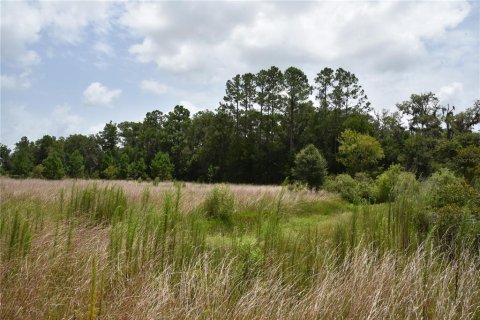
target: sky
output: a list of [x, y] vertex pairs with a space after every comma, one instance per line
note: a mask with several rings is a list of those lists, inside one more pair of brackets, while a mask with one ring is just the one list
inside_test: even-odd
[[480, 97], [480, 2], [476, 1], [290, 1], [219, 1], [145, 2], [1, 1], [1, 83], [0, 142], [12, 147], [23, 135], [34, 141], [44, 135], [67, 136], [74, 133], [91, 134], [99, 132], [107, 122], [142, 121], [146, 113], [153, 110], [168, 112], [180, 103], [193, 113], [206, 109], [214, 110], [224, 96], [225, 82], [237, 73], [256, 72], [274, 65], [284, 70], [291, 65], [303, 69], [312, 85], [316, 74], [325, 67], [342, 68], [355, 73], [375, 110], [395, 110], [395, 104], [408, 99], [412, 93], [435, 92], [442, 103], [456, 106], [456, 110], [464, 110]]

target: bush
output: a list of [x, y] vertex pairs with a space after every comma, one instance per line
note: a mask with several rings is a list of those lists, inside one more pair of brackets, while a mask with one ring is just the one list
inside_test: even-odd
[[340, 193], [343, 198], [349, 202], [356, 203], [360, 201], [359, 190], [359, 185], [357, 181], [353, 179], [350, 175], [346, 174], [341, 174], [332, 179], [328, 180], [325, 186], [328, 191]]
[[377, 177], [376, 182], [377, 193], [376, 198], [378, 202], [382, 202], [393, 201], [393, 190], [395, 185], [398, 180], [400, 173], [404, 172], [401, 166], [397, 164], [390, 166], [387, 171], [384, 172]]
[[358, 187], [358, 194], [360, 198], [365, 200], [370, 203], [372, 203], [376, 201], [377, 193], [377, 189], [374, 181], [370, 176], [365, 173], [361, 172], [355, 174], [355, 180], [358, 184], [357, 189]]
[[393, 187], [391, 194], [393, 200], [397, 199], [400, 195], [408, 197], [413, 197], [419, 194], [420, 190], [420, 184], [416, 177], [414, 173], [408, 172], [401, 172], [398, 176], [396, 181]]
[[233, 213], [235, 209], [235, 202], [234, 197], [231, 191], [225, 186], [215, 186], [211, 192], [207, 194], [206, 198], [203, 204], [203, 208], [207, 216], [207, 217], [220, 220], [224, 222], [229, 222]]
[[313, 145], [309, 144], [296, 155], [295, 160], [295, 165], [293, 169], [293, 174], [296, 179], [307, 184], [310, 189], [314, 189], [318, 190], [322, 186], [327, 175], [327, 163], [325, 159], [321, 154], [319, 150]]
[[[433, 217], [436, 228], [436, 235], [441, 245], [448, 249], [452, 249], [459, 245], [473, 244], [476, 249], [480, 244], [480, 192], [462, 180], [458, 179], [455, 183], [447, 183], [438, 185], [432, 195], [431, 202]], [[437, 175], [434, 179], [442, 181]]]
[[441, 168], [441, 169], [434, 173], [428, 180], [428, 182], [431, 188], [436, 191], [437, 190], [442, 186], [449, 184], [453, 184], [462, 182], [464, 180], [454, 175], [452, 171], [446, 168]]
[[375, 202], [376, 194], [376, 188], [373, 179], [364, 173], [357, 173], [354, 178], [347, 174], [341, 174], [333, 178], [328, 178], [325, 184], [325, 189], [332, 192], [336, 192], [340, 194], [344, 199], [352, 203], [356, 203], [365, 202], [371, 203]]
[[479, 192], [471, 186], [465, 182], [461, 182], [459, 183], [447, 184], [440, 187], [433, 196], [432, 207], [436, 208], [440, 208], [445, 207], [449, 205], [455, 205], [462, 208], [468, 208], [469, 212], [476, 216], [480, 219], [480, 192]]
[[37, 178], [41, 178], [43, 177], [42, 173], [43, 175], [44, 168], [42, 164], [40, 164], [35, 166], [34, 166], [32, 170], [32, 177]]

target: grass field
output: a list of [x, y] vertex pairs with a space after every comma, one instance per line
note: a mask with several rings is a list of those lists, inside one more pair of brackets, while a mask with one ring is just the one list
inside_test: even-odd
[[417, 234], [409, 224], [419, 205], [419, 199], [405, 198], [390, 204], [368, 205], [352, 205], [327, 192], [289, 191], [278, 186], [220, 185], [185, 183], [161, 183], [157, 185], [128, 181], [111, 182], [78, 180], [47, 181], [43, 180], [15, 180], [0, 179], [1, 208], [0, 228], [0, 319], [338, 319], [351, 318], [368, 319], [478, 319], [480, 315], [480, 272], [478, 255], [462, 248], [447, 254], [439, 250], [428, 237]]

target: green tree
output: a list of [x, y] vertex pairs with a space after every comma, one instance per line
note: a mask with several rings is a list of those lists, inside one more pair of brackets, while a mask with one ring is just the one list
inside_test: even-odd
[[67, 155], [72, 154], [78, 150], [84, 159], [85, 170], [84, 171], [85, 175], [92, 177], [96, 174], [94, 173], [99, 171], [100, 164], [102, 157], [102, 151], [100, 148], [94, 135], [87, 136], [79, 134], [74, 134], [66, 138], [64, 144], [64, 151]]
[[103, 155], [103, 157], [101, 163], [101, 177], [107, 179], [113, 179], [117, 178], [118, 170], [116, 166], [115, 159], [112, 154], [111, 150], [107, 150]]
[[[163, 150], [167, 151], [170, 156], [175, 169], [174, 170], [175, 178], [184, 179], [186, 176], [187, 162], [190, 157], [190, 151], [188, 147], [187, 136], [191, 124], [190, 113], [188, 109], [180, 105], [176, 105], [174, 110], [168, 113], [164, 125], [165, 137], [166, 137]], [[159, 153], [157, 152], [155, 156]]]
[[155, 157], [152, 161], [151, 166], [152, 178], [158, 178], [161, 180], [168, 180], [172, 179], [172, 174], [174, 170], [174, 165], [171, 163], [169, 155], [167, 153], [159, 152], [155, 155]]
[[129, 165], [130, 161], [128, 156], [126, 153], [122, 153], [120, 157], [118, 169], [118, 178], [123, 179], [127, 179], [129, 175]]
[[116, 124], [111, 121], [110, 122], [106, 124], [104, 128], [97, 136], [101, 147], [103, 151], [108, 151], [113, 152], [116, 148], [119, 141], [118, 131], [117, 128]]
[[458, 149], [458, 153], [455, 158], [455, 162], [457, 166], [457, 168], [464, 176], [469, 182], [473, 182], [476, 180], [480, 179], [480, 146], [471, 145], [466, 147]]
[[5, 145], [0, 143], [0, 173], [4, 174], [5, 172], [9, 171], [10, 167], [10, 156], [11, 150]]
[[318, 190], [323, 184], [327, 175], [327, 163], [326, 161], [319, 151], [313, 144], [310, 144], [303, 149], [295, 156], [295, 162], [293, 170], [293, 176], [298, 180], [306, 183], [310, 189], [314, 189]]
[[144, 158], [140, 158], [130, 164], [128, 172], [129, 172], [129, 177], [135, 179], [144, 179], [148, 178], [146, 173], [147, 167], [145, 163]]
[[240, 114], [240, 104], [243, 99], [242, 88], [242, 80], [241, 75], [237, 74], [236, 76], [226, 82], [226, 89], [224, 99], [223, 97], [224, 102], [223, 107], [227, 110], [234, 115], [235, 123], [235, 132], [237, 133], [239, 132]]
[[75, 150], [73, 153], [68, 156], [68, 175], [73, 178], [82, 178], [84, 175], [85, 167], [84, 163], [84, 159], [80, 152], [81, 151]]
[[286, 104], [285, 112], [288, 131], [287, 135], [288, 139], [289, 152], [291, 156], [295, 150], [296, 141], [301, 131], [299, 118], [301, 115], [307, 104], [309, 96], [312, 91], [312, 87], [309, 85], [307, 76], [300, 69], [293, 67], [289, 67], [284, 74], [284, 81], [286, 92], [285, 102]]
[[339, 140], [340, 144], [338, 156], [338, 161], [344, 165], [350, 173], [354, 174], [358, 172], [367, 171], [373, 168], [384, 156], [383, 150], [378, 140], [368, 135], [362, 134], [347, 128], [341, 135], [338, 140]]
[[57, 153], [53, 152], [53, 153], [49, 154], [47, 158], [43, 160], [42, 164], [43, 166], [43, 171], [42, 173], [45, 178], [50, 179], [61, 179], [65, 176], [65, 172], [63, 163], [62, 163], [61, 159]]
[[24, 177], [26, 177], [29, 175], [34, 164], [33, 144], [29, 142], [28, 137], [22, 137], [20, 141], [16, 143], [16, 147], [11, 159], [11, 168], [12, 174]]
[[56, 138], [52, 136], [48, 135], [44, 135], [41, 139], [38, 139], [35, 143], [35, 158], [34, 163], [37, 164], [41, 164], [43, 160], [47, 158], [49, 154], [55, 151], [54, 146], [56, 142]]
[[437, 141], [434, 137], [426, 136], [421, 134], [417, 134], [411, 136], [406, 140], [399, 159], [405, 168], [412, 172], [416, 173], [417, 177], [421, 176], [426, 177], [430, 176], [437, 169], [438, 165], [435, 161], [434, 152]]
[[412, 94], [409, 100], [397, 104], [397, 108], [405, 115], [409, 117], [409, 128], [412, 133], [418, 133], [438, 137], [441, 132], [441, 119], [440, 119], [442, 108], [439, 104], [439, 100], [433, 93], [429, 92], [430, 93], [418, 94]]

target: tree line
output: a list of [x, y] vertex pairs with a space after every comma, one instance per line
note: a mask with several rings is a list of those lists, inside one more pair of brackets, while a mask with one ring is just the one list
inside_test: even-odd
[[329, 172], [335, 174], [347, 172], [353, 175], [359, 172], [376, 175], [392, 164], [398, 164], [424, 178], [443, 166], [454, 170], [471, 182], [480, 177], [480, 133], [473, 128], [480, 123], [480, 99], [461, 112], [456, 112], [454, 107], [442, 105], [432, 92], [412, 94], [408, 100], [398, 103], [395, 111], [374, 112], [366, 94], [355, 74], [343, 69], [323, 68], [316, 76], [312, 85], [302, 69], [291, 67], [283, 71], [274, 66], [255, 73], [238, 74], [226, 82], [224, 98], [213, 111], [200, 111], [193, 115], [185, 107], [178, 105], [170, 112], [166, 113], [156, 110], [147, 113], [142, 122], [107, 123], [101, 132], [94, 135], [73, 134], [67, 137], [44, 136], [34, 142], [23, 136], [13, 150], [0, 143], [1, 173], [17, 177], [41, 177], [58, 180], [65, 176], [76, 178], [184, 180], [188, 181], [254, 183], [258, 184], [279, 183], [292, 175], [296, 155], [307, 146], [314, 145], [324, 158]]

